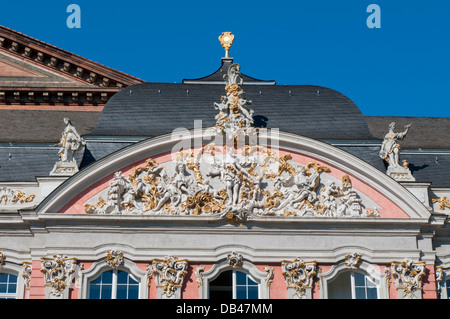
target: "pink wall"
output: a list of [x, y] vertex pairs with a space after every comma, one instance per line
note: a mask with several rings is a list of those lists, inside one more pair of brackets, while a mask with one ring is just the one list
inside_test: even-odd
[[[288, 293], [284, 277], [281, 268], [280, 264], [272, 264], [262, 265], [260, 264], [255, 266], [264, 273], [264, 267], [267, 266], [274, 268], [274, 274], [273, 281], [270, 288], [270, 299], [288, 299]], [[194, 263], [189, 266], [182, 289], [181, 294], [182, 299], [200, 299], [199, 289], [194, 271], [197, 266], [203, 266], [207, 272], [212, 266], [212, 264], [196, 264]], [[41, 261], [32, 261], [32, 270], [31, 281], [28, 299], [45, 299], [45, 290], [44, 275], [41, 271]], [[423, 287], [422, 292], [423, 299], [436, 299], [437, 297], [434, 269], [434, 265], [426, 265], [426, 275], [423, 279]], [[152, 276], [149, 289], [149, 299], [157, 299], [157, 290], [155, 278]], [[316, 277], [313, 284], [312, 295], [313, 299], [320, 299], [320, 290], [319, 279]], [[392, 277], [390, 281], [389, 296], [390, 299], [398, 299], [398, 292]], [[79, 292], [79, 286], [75, 285], [69, 292], [69, 299], [77, 299], [80, 297]], [[322, 273], [326, 273], [331, 269], [331, 265], [317, 265]], [[150, 262], [138, 262], [137, 265], [140, 269], [146, 271], [146, 267]], [[91, 262], [79, 262], [84, 265], [84, 270], [88, 269], [94, 264]], [[379, 270], [382, 274], [388, 266], [384, 265], [379, 265]]]

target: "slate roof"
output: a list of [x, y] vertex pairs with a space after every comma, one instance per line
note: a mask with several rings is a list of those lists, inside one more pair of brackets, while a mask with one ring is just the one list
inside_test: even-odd
[[[7, 145], [0, 145], [0, 182], [32, 182], [36, 181], [36, 177], [48, 177], [50, 172], [58, 158], [58, 147], [55, 147], [51, 144], [47, 144], [11, 145], [5, 144]], [[79, 164], [83, 156], [83, 152], [75, 153], [75, 158]]]
[[70, 118], [80, 135], [86, 134], [94, 128], [101, 112], [71, 111], [30, 110], [8, 110], [0, 109], [0, 142], [27, 143], [43, 143], [58, 142], [64, 129], [65, 125], [63, 121], [64, 117]]
[[377, 138], [382, 140], [387, 132], [389, 131], [389, 124], [395, 121], [396, 125], [395, 131], [403, 131], [405, 125], [412, 124], [408, 133], [404, 140], [399, 142], [402, 148], [440, 149], [445, 148], [450, 149], [450, 118], [424, 117], [399, 117], [379, 116], [377, 117], [365, 117], [367, 123], [372, 134]]
[[[57, 148], [50, 143], [57, 143], [64, 127], [63, 118], [68, 116], [76, 128], [89, 141], [83, 153], [77, 153], [77, 161], [81, 169], [102, 158], [133, 143], [123, 137], [134, 137], [138, 140], [170, 133], [177, 128], [194, 128], [194, 120], [202, 120], [202, 127], [214, 126], [216, 111], [213, 102], [219, 102], [225, 93], [223, 75], [229, 61], [223, 61], [222, 67], [211, 75], [198, 79], [185, 80], [181, 83], [143, 83], [130, 86], [115, 94], [107, 103], [102, 112], [90, 112], [19, 110], [0, 110], [0, 142], [7, 142], [0, 145], [0, 181], [35, 181], [35, 176], [48, 176], [57, 158]], [[365, 161], [382, 172], [386, 172], [386, 164], [378, 155], [382, 140], [391, 122], [396, 122], [396, 131], [403, 130], [404, 125], [412, 123], [412, 127], [404, 140], [399, 143], [402, 147], [401, 159], [408, 160], [413, 175], [418, 182], [431, 182], [433, 187], [450, 187], [450, 118], [378, 117], [365, 117], [351, 100], [343, 94], [325, 87], [305, 85], [276, 85], [274, 81], [259, 80], [244, 75], [245, 98], [252, 101], [251, 107], [254, 111], [255, 126], [260, 127], [274, 128], [312, 138], [327, 141]], [[110, 140], [100, 140], [106, 137], [117, 137]], [[340, 145], [339, 140], [345, 142]]]

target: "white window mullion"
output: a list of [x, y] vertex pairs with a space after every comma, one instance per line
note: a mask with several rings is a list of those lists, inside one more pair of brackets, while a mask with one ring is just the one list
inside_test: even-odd
[[118, 273], [117, 269], [114, 269], [112, 275], [112, 284], [111, 299], [117, 299], [117, 287]]
[[351, 273], [350, 280], [351, 278], [351, 293], [352, 299], [356, 299], [356, 293], [355, 282], [354, 273]]
[[236, 272], [234, 269], [232, 272], [232, 299], [236, 299], [237, 295], [236, 278]]

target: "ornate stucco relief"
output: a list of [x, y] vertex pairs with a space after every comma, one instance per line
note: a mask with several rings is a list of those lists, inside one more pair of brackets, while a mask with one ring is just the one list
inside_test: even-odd
[[188, 260], [184, 259], [180, 259], [176, 256], [168, 256], [163, 259], [154, 259], [151, 265], [152, 266], [148, 265], [147, 270], [149, 275], [155, 275], [156, 279], [156, 283], [157, 287], [161, 289], [160, 297], [170, 298], [174, 297], [176, 298], [180, 298], [180, 294], [181, 288], [184, 282], [185, 277], [187, 273], [188, 265]]
[[53, 258], [47, 258], [45, 257], [41, 258], [41, 270], [44, 274], [44, 278], [46, 285], [51, 286], [51, 294], [57, 297], [61, 296], [64, 290], [71, 285], [76, 271], [78, 262], [76, 258], [68, 258], [67, 256], [55, 255], [54, 254]]
[[395, 282], [397, 289], [401, 293], [401, 297], [406, 298], [420, 298], [421, 294], [422, 286], [422, 278], [426, 275], [425, 270], [425, 262], [414, 262], [410, 260], [406, 260], [401, 262], [391, 262], [391, 268], [392, 276]]
[[26, 195], [24, 191], [18, 190], [14, 191], [14, 190], [8, 187], [0, 187], [0, 207], [3, 205], [13, 204], [11, 205], [29, 203], [33, 201], [34, 200], [36, 196], [34, 195]]
[[314, 278], [317, 273], [317, 261], [304, 261], [300, 258], [297, 258], [292, 261], [285, 260], [281, 261], [281, 265], [282, 273], [285, 279], [287, 288], [292, 290], [291, 297], [296, 297], [301, 299], [306, 298], [311, 298], [311, 291], [313, 284]]
[[144, 165], [135, 168], [126, 176], [119, 171], [115, 173], [109, 187], [89, 201], [85, 203], [85, 212], [89, 214], [156, 215], [208, 215], [226, 219], [229, 223], [240, 224], [252, 218], [261, 216], [306, 217], [310, 216], [325, 217], [379, 217], [376, 204], [353, 188], [349, 177], [345, 175], [340, 181], [330, 174], [331, 169], [316, 162], [310, 162], [305, 165], [292, 161], [291, 154], [278, 155], [260, 145], [253, 148], [247, 147], [239, 153], [230, 152], [227, 148], [222, 152], [216, 147], [195, 151], [183, 151], [178, 153], [176, 161], [159, 164], [154, 159], [148, 159]]

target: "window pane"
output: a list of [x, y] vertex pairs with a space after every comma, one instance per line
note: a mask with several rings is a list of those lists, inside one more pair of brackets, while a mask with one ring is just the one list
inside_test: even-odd
[[332, 281], [328, 283], [328, 298], [331, 299], [352, 299], [350, 272], [344, 272], [340, 274]]
[[355, 288], [355, 292], [356, 294], [355, 298], [358, 299], [366, 299], [366, 297], [365, 288], [363, 287], [357, 287], [359, 288]]
[[246, 292], [246, 287], [244, 286], [237, 286], [236, 289], [236, 299], [247, 299]]
[[375, 288], [368, 288], [367, 291], [367, 299], [376, 299], [378, 298], [377, 293], [377, 289]]
[[249, 286], [248, 289], [248, 298], [246, 299], [258, 299], [259, 295], [258, 297], [258, 286]]
[[1, 283], [0, 286], [0, 293], [6, 293], [7, 291], [7, 284], [5, 283]]
[[108, 284], [104, 285], [104, 283], [101, 287], [101, 299], [111, 299], [112, 295], [112, 284]]
[[251, 276], [247, 276], [248, 284], [248, 285], [253, 286], [257, 286], [258, 284], [249, 277]]
[[127, 280], [129, 276], [129, 274], [128, 273], [123, 271], [119, 271], [118, 274], [118, 281], [117, 279], [118, 284], [127, 284]]
[[210, 282], [209, 287], [209, 298], [212, 299], [232, 299], [232, 272], [230, 269], [229, 271], [225, 271], [220, 274], [217, 278]]
[[[129, 287], [128, 294], [128, 299], [138, 299], [139, 295], [139, 286], [137, 285], [132, 285]], [[130, 280], [132, 280], [131, 277]]]
[[91, 284], [89, 290], [89, 298], [92, 299], [100, 299], [100, 285], [95, 284]]
[[8, 293], [16, 293], [16, 283], [10, 283], [8, 286]]
[[109, 271], [102, 273], [101, 278], [102, 276], [101, 280], [102, 284], [103, 284], [107, 283], [112, 284], [112, 277], [113, 273], [112, 271]]
[[354, 273], [355, 282], [355, 286], [358, 287], [364, 287], [365, 285], [365, 276], [359, 273]]
[[1, 274], [0, 275], [0, 283], [7, 283], [8, 281], [9, 274], [5, 273]]
[[245, 273], [240, 272], [236, 272], [236, 284], [239, 285], [244, 285], [246, 284], [246, 280], [247, 276]]
[[121, 284], [117, 286], [117, 299], [127, 299], [127, 286], [122, 284]]

